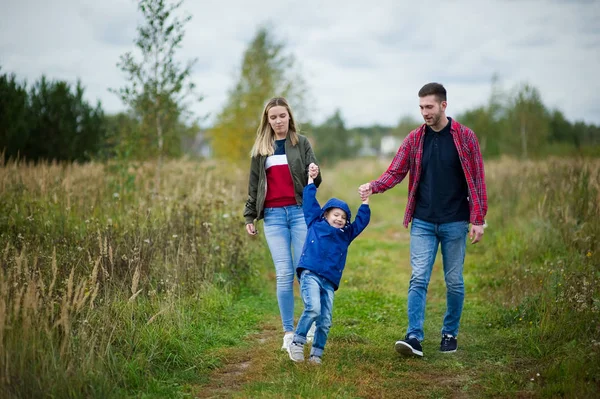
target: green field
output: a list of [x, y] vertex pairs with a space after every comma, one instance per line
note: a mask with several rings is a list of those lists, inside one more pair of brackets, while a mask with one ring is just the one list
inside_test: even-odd
[[[9, 164], [0, 169], [0, 395], [7, 398], [238, 397], [440, 398], [473, 397], [596, 397], [600, 396], [600, 161], [555, 159], [536, 163], [505, 159], [486, 163], [489, 204], [488, 226], [482, 243], [468, 247], [465, 268], [466, 299], [457, 354], [442, 354], [438, 351], [441, 322], [445, 304], [445, 291], [439, 256], [429, 288], [423, 359], [399, 358], [392, 345], [406, 330], [406, 297], [410, 274], [408, 230], [401, 227], [407, 191], [405, 182], [387, 193], [371, 197], [372, 222], [351, 247], [342, 283], [336, 294], [332, 327], [322, 367], [293, 364], [280, 349], [282, 335], [275, 296], [275, 273], [262, 235], [250, 238], [244, 231], [242, 213], [248, 172], [221, 164], [176, 161], [165, 164], [159, 189], [154, 188], [154, 164], [110, 167], [102, 164], [29, 166]], [[359, 206], [358, 185], [378, 176], [388, 165], [382, 160], [357, 160], [322, 169], [324, 180], [317, 197], [322, 201], [334, 196], [347, 200], [354, 211]]]

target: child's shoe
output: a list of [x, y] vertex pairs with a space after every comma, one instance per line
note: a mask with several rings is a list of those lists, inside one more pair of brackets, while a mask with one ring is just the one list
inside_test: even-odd
[[304, 362], [304, 345], [297, 343], [293, 342], [289, 345], [288, 349], [288, 353], [291, 360], [295, 362]]
[[288, 349], [293, 340], [294, 334], [293, 332], [286, 332], [283, 338], [283, 343], [281, 349], [283, 351], [288, 351]]

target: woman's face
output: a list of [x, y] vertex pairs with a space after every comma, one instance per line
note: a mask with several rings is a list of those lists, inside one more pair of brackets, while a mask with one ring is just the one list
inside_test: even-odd
[[289, 126], [289, 114], [285, 106], [274, 106], [268, 110], [268, 119], [269, 123], [276, 135], [280, 139], [285, 138], [288, 132]]

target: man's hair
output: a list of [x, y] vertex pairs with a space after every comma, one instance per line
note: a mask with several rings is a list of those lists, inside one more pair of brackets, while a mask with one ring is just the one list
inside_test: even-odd
[[425, 97], [431, 95], [435, 95], [439, 102], [447, 101], [447, 94], [446, 90], [442, 84], [433, 82], [424, 85], [419, 91], [418, 96], [421, 97]]

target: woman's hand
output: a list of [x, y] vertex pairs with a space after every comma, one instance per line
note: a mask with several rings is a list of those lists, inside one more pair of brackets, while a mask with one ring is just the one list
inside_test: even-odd
[[309, 163], [309, 177], [313, 178], [311, 179], [316, 179], [319, 173], [319, 167], [315, 163], [311, 163], [310, 165]]
[[258, 234], [257, 229], [256, 231], [255, 227], [253, 223], [249, 223], [244, 226], [246, 226], [246, 230], [249, 235], [253, 235], [253, 236]]

